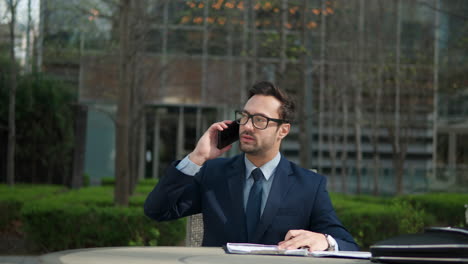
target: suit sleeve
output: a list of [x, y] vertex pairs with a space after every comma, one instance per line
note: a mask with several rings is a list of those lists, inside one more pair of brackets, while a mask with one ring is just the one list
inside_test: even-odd
[[359, 250], [358, 246], [351, 235], [341, 223], [336, 215], [334, 210], [328, 193], [326, 189], [326, 179], [327, 178], [323, 177], [319, 184], [315, 200], [314, 205], [313, 213], [310, 220], [310, 225], [311, 231], [327, 234], [331, 235], [336, 241], [340, 251], [354, 251]]
[[146, 199], [144, 206], [144, 211], [147, 216], [157, 221], [163, 221], [176, 219], [201, 212], [199, 175], [193, 176], [185, 175], [176, 168], [177, 162], [170, 165], [165, 174], [160, 180], [153, 190], [151, 191]]

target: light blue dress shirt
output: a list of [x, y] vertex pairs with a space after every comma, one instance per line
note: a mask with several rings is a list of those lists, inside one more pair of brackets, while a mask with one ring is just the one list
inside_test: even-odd
[[[265, 178], [262, 182], [262, 191], [263, 189], [262, 196], [261, 213], [262, 215], [269, 195], [277, 167], [281, 159], [280, 153], [278, 153], [273, 159], [262, 166], [260, 168]], [[246, 178], [244, 188], [244, 211], [246, 208], [250, 190], [254, 183], [254, 179], [251, 175], [252, 171], [257, 168], [252, 162], [250, 162], [246, 156], [244, 156], [245, 166], [246, 167], [245, 176]]]

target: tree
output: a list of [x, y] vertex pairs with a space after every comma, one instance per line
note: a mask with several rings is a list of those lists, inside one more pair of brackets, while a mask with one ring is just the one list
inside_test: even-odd
[[16, 126], [15, 119], [16, 111], [15, 109], [16, 103], [17, 69], [15, 59], [15, 37], [16, 15], [17, 7], [20, 0], [6, 0], [7, 7], [10, 13], [10, 79], [9, 103], [8, 122], [8, 141], [7, 164], [7, 184], [11, 186], [14, 185], [15, 177], [15, 156], [16, 134]]
[[144, 133], [146, 124], [145, 121], [145, 109], [144, 105], [147, 91], [142, 88], [143, 81], [147, 80], [148, 75], [154, 75], [161, 77], [166, 69], [164, 67], [159, 71], [155, 72], [152, 66], [144, 63], [146, 58], [142, 55], [145, 50], [148, 43], [150, 27], [153, 21], [155, 13], [149, 14], [150, 10], [158, 10], [163, 6], [167, 5], [168, 1], [158, 1], [155, 5], [151, 6], [154, 1], [135, 1], [121, 0], [119, 6], [119, 88], [117, 100], [116, 133], [116, 150], [115, 171], [116, 175], [115, 194], [115, 203], [121, 205], [127, 205], [129, 196], [132, 194], [139, 177], [144, 169], [141, 163], [144, 158], [142, 154], [144, 150]]
[[119, 33], [120, 38], [119, 53], [119, 87], [117, 107], [116, 126], [116, 134], [115, 185], [115, 194], [114, 198], [117, 205], [128, 205], [129, 193], [128, 189], [129, 181], [129, 171], [130, 167], [129, 160], [129, 137], [130, 115], [130, 104], [131, 100], [130, 95], [130, 65], [129, 61], [131, 60], [130, 45], [130, 14], [132, 6], [130, 0], [120, 0]]

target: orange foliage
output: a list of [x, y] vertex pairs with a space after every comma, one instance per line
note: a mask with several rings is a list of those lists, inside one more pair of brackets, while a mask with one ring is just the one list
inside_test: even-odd
[[184, 16], [183, 18], [182, 16], [181, 23], [188, 23], [189, 22], [191, 18], [188, 16]]
[[197, 24], [201, 24], [203, 22], [203, 18], [201, 17], [195, 17], [193, 20], [193, 22]]
[[317, 27], [317, 23], [313, 21], [311, 21], [305, 26], [309, 29], [312, 29]]
[[234, 4], [230, 2], [226, 2], [225, 7], [226, 5], [226, 7], [231, 9], [235, 7], [235, 5]]

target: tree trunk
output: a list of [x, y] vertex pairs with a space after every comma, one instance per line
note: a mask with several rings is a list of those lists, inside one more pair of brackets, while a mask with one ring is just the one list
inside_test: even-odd
[[15, 182], [15, 158], [16, 136], [16, 100], [17, 78], [17, 73], [15, 57], [15, 35], [16, 13], [16, 9], [18, 1], [14, 2], [11, 0], [7, 2], [10, 12], [11, 17], [10, 24], [10, 74], [11, 78], [10, 83], [9, 99], [8, 130], [8, 140], [7, 163], [7, 185], [13, 186]]
[[362, 77], [363, 76], [362, 63], [364, 51], [364, 42], [363, 38], [364, 34], [364, 4], [363, 0], [360, 0], [359, 5], [359, 37], [358, 52], [359, 56], [358, 69], [358, 73], [356, 90], [355, 95], [355, 116], [356, 120], [354, 129], [355, 129], [356, 158], [356, 170], [357, 184], [356, 193], [359, 194], [361, 193], [361, 186], [362, 150], [362, 140], [361, 136], [362, 114], [362, 88], [363, 84]]
[[[310, 123], [311, 121], [310, 116], [313, 110], [311, 96], [312, 91], [311, 90], [312, 86], [311, 77], [311, 67], [310, 58], [304, 54], [302, 57], [302, 64], [303, 84], [301, 89], [299, 89], [299, 111], [300, 115], [298, 119], [300, 128], [299, 132], [300, 154], [300, 163], [302, 167], [309, 169], [311, 168], [311, 134]], [[302, 46], [306, 49], [310, 46], [306, 27], [309, 17], [307, 13], [304, 13], [302, 20]], [[303, 0], [303, 9], [308, 10], [308, 0]]]
[[[372, 127], [372, 132], [371, 141], [373, 149], [374, 176], [373, 177], [373, 193], [375, 196], [379, 195], [380, 190], [379, 189], [380, 160], [379, 147], [379, 142], [380, 124], [381, 116], [380, 112], [382, 96], [383, 84], [383, 61], [381, 60], [378, 66], [378, 71], [377, 75], [379, 79], [376, 89], [375, 96], [374, 119], [371, 125]], [[380, 49], [379, 50], [379, 54], [381, 54]]]
[[256, 15], [256, 11], [254, 7], [255, 3], [255, 1], [253, 0], [249, 0], [249, 10], [250, 22], [251, 40], [250, 45], [251, 43], [251, 58], [250, 60], [251, 64], [251, 68], [250, 75], [251, 79], [250, 84], [253, 84], [257, 82], [257, 72], [258, 64], [257, 59], [258, 61], [257, 54], [257, 36]]
[[[323, 133], [324, 127], [324, 113], [325, 107], [324, 109], [325, 86], [325, 68], [326, 36], [326, 17], [324, 13], [325, 12], [321, 12], [321, 25], [320, 32], [321, 30], [320, 37], [320, 61], [319, 84], [319, 98], [318, 102], [319, 104], [318, 109], [319, 107], [318, 118], [318, 146], [317, 150], [318, 154], [318, 164], [317, 168], [320, 174], [323, 168], [323, 141], [324, 141], [323, 137], [324, 131]], [[321, 6], [324, 11], [326, 7], [324, 0], [322, 0]]]
[[[335, 92], [336, 82], [333, 80], [328, 80], [327, 87], [325, 95], [326, 110], [327, 116], [326, 120], [328, 149], [331, 167], [330, 180], [331, 190], [336, 191], [336, 169], [337, 151], [336, 147], [337, 141], [336, 132], [338, 116], [338, 104], [335, 103], [338, 98]], [[329, 69], [328, 76], [333, 76]], [[330, 66], [328, 69], [332, 68]]]
[[343, 113], [342, 126], [343, 131], [342, 138], [343, 136], [342, 142], [341, 165], [342, 166], [341, 171], [342, 186], [342, 190], [343, 194], [348, 192], [347, 177], [348, 170], [347, 165], [347, 156], [348, 152], [347, 148], [348, 144], [348, 107], [349, 107], [347, 86], [345, 85], [341, 85], [342, 101], [342, 109]]
[[[433, 40], [434, 44], [434, 55], [433, 78], [433, 109], [432, 113], [433, 117], [432, 132], [432, 156], [433, 154], [432, 163], [432, 177], [435, 178], [437, 171], [437, 147], [438, 141], [437, 139], [438, 131], [437, 127], [439, 102], [439, 58], [440, 46], [439, 48], [440, 34], [443, 31], [440, 27], [440, 12], [436, 11], [435, 13], [434, 32], [434, 36]], [[440, 10], [441, 0], [435, 0], [436, 8], [438, 10]], [[468, 216], [467, 219], [468, 222]]]
[[129, 43], [130, 39], [129, 16], [131, 7], [131, 0], [120, 0], [120, 19], [119, 24], [120, 36], [119, 87], [117, 111], [116, 124], [116, 138], [115, 183], [114, 200], [117, 205], [127, 206], [129, 198], [128, 186], [129, 184], [129, 132], [130, 108], [130, 80], [129, 76], [130, 72], [130, 65], [128, 62], [130, 59]]
[[45, 24], [47, 4], [45, 0], [41, 1], [39, 5], [40, 7], [39, 30], [39, 34], [37, 38], [37, 40], [35, 44], [35, 49], [36, 49], [35, 53], [37, 56], [34, 67], [35, 67], [34, 71], [37, 72], [41, 72], [42, 70], [42, 63], [43, 59], [42, 57], [43, 51], [43, 47], [45, 31]]
[[394, 128], [393, 138], [394, 142], [393, 146], [394, 146], [393, 152], [395, 162], [394, 164], [395, 168], [396, 188], [396, 193], [400, 195], [403, 191], [403, 171], [401, 167], [401, 148], [400, 135], [401, 131], [400, 122], [400, 79], [401, 45], [401, 0], [397, 0], [397, 21], [396, 44], [396, 58], [395, 65], [396, 69], [395, 78], [395, 96], [394, 100], [395, 105], [395, 109], [394, 113], [395, 117], [394, 124], [393, 128]]
[[78, 189], [83, 187], [84, 168], [85, 158], [86, 132], [87, 122], [87, 111], [85, 106], [81, 105], [75, 105], [75, 136], [74, 138], [75, 142], [74, 146], [73, 165], [72, 179], [70, 184], [72, 189]]
[[[139, 146], [137, 154], [138, 156], [138, 172], [136, 175], [138, 180], [136, 181], [134, 186], [132, 187], [135, 187], [139, 180], [143, 180], [145, 177], [146, 152], [146, 114], [144, 113], [141, 118], [139, 124], [140, 131], [139, 132], [139, 137], [138, 146]], [[132, 192], [133, 194], [133, 188], [132, 190], [131, 194]]]
[[202, 58], [201, 63], [202, 61], [201, 70], [202, 68], [201, 85], [201, 91], [200, 100], [201, 104], [206, 104], [207, 102], [208, 96], [207, 92], [208, 84], [208, 47], [209, 37], [208, 20], [208, 16], [209, 6], [208, 1], [205, 1], [203, 12], [203, 28], [202, 51]]
[[281, 3], [281, 18], [280, 37], [281, 41], [280, 50], [280, 67], [279, 71], [281, 75], [284, 75], [286, 68], [286, 60], [287, 38], [287, 31], [286, 26], [288, 22], [288, 4], [286, 0], [282, 0]]
[[[379, 182], [380, 170], [379, 137], [381, 125], [381, 119], [382, 117], [381, 112], [382, 94], [384, 87], [384, 71], [385, 61], [383, 45], [384, 37], [384, 32], [381, 24], [378, 24], [377, 37], [376, 41], [377, 43], [377, 54], [378, 58], [377, 69], [377, 83], [375, 91], [374, 108], [374, 120], [371, 124], [372, 128], [372, 136], [371, 141], [373, 148], [373, 167], [374, 172], [373, 179], [373, 195], [378, 196], [380, 193]], [[379, 6], [378, 13], [382, 15], [385, 13], [383, 4], [380, 0], [378, 3]]]
[[32, 69], [31, 64], [32, 60], [31, 43], [30, 35], [31, 37], [31, 25], [32, 21], [31, 12], [31, 0], [28, 0], [28, 13], [26, 34], [26, 57], [25, 68], [25, 72], [29, 73]]

